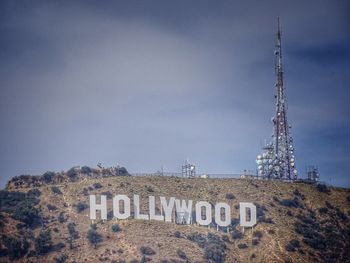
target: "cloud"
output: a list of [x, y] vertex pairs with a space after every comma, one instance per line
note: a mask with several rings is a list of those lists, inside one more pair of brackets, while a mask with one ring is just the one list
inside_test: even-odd
[[[132, 171], [155, 171], [163, 164], [166, 170], [178, 171], [183, 160], [188, 157], [198, 164], [199, 171], [217, 173], [237, 172], [255, 168], [255, 159], [265, 138], [269, 138], [272, 128], [269, 121], [274, 111], [274, 87], [273, 58], [275, 18], [278, 13], [282, 15], [286, 70], [286, 84], [290, 107], [289, 118], [295, 127], [295, 138], [301, 171], [307, 160], [327, 162], [324, 169], [329, 172], [331, 164], [344, 165], [344, 150], [336, 151], [331, 161], [324, 157], [327, 148], [342, 147], [335, 128], [331, 139], [326, 139], [320, 132], [333, 125], [345, 127], [345, 134], [350, 133], [343, 115], [349, 106], [341, 103], [350, 95], [345, 88], [345, 71], [337, 61], [341, 61], [340, 40], [346, 47], [341, 31], [345, 29], [343, 9], [330, 2], [316, 6], [310, 18], [310, 10], [316, 3], [300, 5], [289, 3], [284, 6], [274, 1], [260, 7], [252, 3], [239, 4], [230, 1], [215, 5], [209, 2], [178, 2], [167, 5], [157, 2], [142, 3], [132, 2], [125, 3], [85, 1], [55, 3], [46, 1], [24, 7], [7, 1], [3, 10], [0, 73], [2, 95], [0, 101], [0, 120], [7, 125], [2, 129], [0, 143], [2, 147], [1, 165], [3, 172], [1, 185], [11, 176], [21, 173], [41, 173], [47, 170], [66, 169], [76, 164], [95, 165], [99, 160], [108, 166], [120, 162]], [[350, 184], [348, 179], [339, 179], [343, 176], [341, 170], [332, 182]], [[338, 73], [331, 78], [325, 72], [335, 64]], [[326, 146], [321, 147], [313, 142], [324, 140]], [[335, 54], [327, 52], [334, 46]], [[335, 87], [329, 89], [331, 82]]]

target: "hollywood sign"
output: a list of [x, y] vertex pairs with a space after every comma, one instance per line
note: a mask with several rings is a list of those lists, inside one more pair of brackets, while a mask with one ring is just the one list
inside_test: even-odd
[[[197, 201], [193, 207], [193, 200], [181, 200], [174, 197], [167, 198], [160, 196], [160, 213], [156, 214], [155, 197], [153, 196], [149, 196], [148, 209], [147, 215], [140, 212], [140, 199], [139, 195], [133, 194], [133, 216], [135, 219], [163, 221], [170, 222], [174, 221], [179, 224], [191, 224], [196, 223], [200, 225], [207, 226], [211, 224], [213, 219], [212, 212], [214, 209], [214, 217], [215, 223], [219, 226], [226, 227], [231, 224], [231, 208], [227, 203], [219, 202], [213, 205], [206, 201]], [[112, 201], [114, 218], [118, 220], [127, 219], [131, 217], [131, 201], [129, 197], [125, 195], [115, 195]], [[239, 202], [240, 216], [240, 226], [245, 227], [253, 227], [256, 223], [256, 207], [253, 203], [247, 202]], [[101, 195], [99, 205], [96, 201], [96, 195], [90, 195], [90, 220], [96, 220], [97, 211], [100, 211], [100, 216], [102, 220], [107, 220], [107, 195]], [[175, 218], [173, 221], [173, 214], [175, 214]], [[195, 214], [195, 218], [193, 218], [193, 214]]]

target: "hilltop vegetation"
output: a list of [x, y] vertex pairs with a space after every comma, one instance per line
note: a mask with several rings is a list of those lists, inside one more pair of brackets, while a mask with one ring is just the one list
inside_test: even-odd
[[[332, 187], [273, 181], [262, 181], [242, 179], [191, 179], [155, 176], [143, 177], [119, 176], [128, 174], [125, 168], [122, 173], [109, 173], [85, 167], [60, 173], [49, 172], [37, 177], [18, 177], [10, 181], [6, 189], [0, 192], [0, 262], [7, 262], [138, 262], [323, 262], [346, 262], [350, 260], [350, 190]], [[141, 195], [141, 211], [147, 211], [147, 199], [148, 195], [174, 197], [196, 201], [205, 200], [211, 203], [226, 202], [231, 206], [232, 222], [228, 228], [219, 228], [213, 222], [209, 228], [196, 225], [179, 225], [172, 222], [148, 221], [131, 219], [114, 221], [112, 211], [111, 198], [116, 194]], [[89, 194], [107, 194], [109, 208], [107, 221], [98, 220], [93, 223], [89, 218]], [[241, 201], [254, 202], [257, 208], [258, 224], [252, 229], [243, 229], [239, 226], [238, 205]], [[160, 211], [158, 202], [155, 210]]]

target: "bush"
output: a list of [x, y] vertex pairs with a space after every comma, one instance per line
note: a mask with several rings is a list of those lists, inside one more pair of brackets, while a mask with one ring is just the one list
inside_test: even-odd
[[225, 199], [234, 200], [235, 198], [235, 196], [231, 193], [227, 193], [225, 197], [227, 198]]
[[226, 244], [221, 240], [219, 236], [211, 233], [208, 233], [208, 240], [206, 244], [205, 245], [204, 253], [205, 259], [209, 260], [209, 262], [218, 263], [224, 262], [226, 257], [225, 248], [226, 250]]
[[52, 211], [57, 210], [57, 207], [55, 205], [47, 204], [47, 206], [48, 210]]
[[60, 223], [64, 223], [65, 221], [64, 214], [65, 213], [61, 212], [58, 217], [59, 224]]
[[42, 177], [45, 183], [51, 183], [53, 180], [55, 176], [55, 173], [50, 171], [46, 172], [42, 175]]
[[88, 166], [85, 166], [81, 167], [81, 172], [84, 174], [88, 174], [93, 173], [93, 169]]
[[24, 223], [30, 227], [35, 227], [41, 224], [42, 219], [41, 217], [38, 209], [28, 204], [25, 204], [17, 209], [12, 215], [12, 217], [16, 220], [18, 220]]
[[243, 236], [242, 232], [235, 230], [232, 232], [232, 238], [235, 239], [239, 239], [243, 238]]
[[244, 243], [240, 243], [242, 244], [238, 244], [238, 248], [241, 249], [245, 249], [249, 247]]
[[62, 193], [59, 187], [55, 186], [52, 186], [51, 189], [51, 191], [55, 194], [61, 195]]
[[78, 174], [75, 167], [73, 167], [67, 171], [67, 175], [70, 181], [76, 181], [78, 176]]
[[287, 215], [292, 217], [293, 216], [293, 212], [290, 210], [288, 210], [286, 214], [287, 214]]
[[185, 254], [186, 253], [181, 250], [177, 250], [177, 254], [179, 258], [183, 259], [187, 259], [187, 255]]
[[27, 193], [27, 195], [37, 197], [39, 197], [41, 194], [40, 190], [36, 188], [32, 189], [30, 189]]
[[121, 167], [117, 168], [117, 175], [122, 176], [128, 176], [129, 174], [126, 168], [124, 167]]
[[259, 244], [259, 239], [252, 239], [252, 245], [255, 246]]
[[260, 231], [254, 231], [253, 233], [253, 237], [255, 237], [259, 239], [261, 239], [263, 235], [264, 234]]
[[93, 244], [95, 249], [96, 249], [98, 244], [101, 242], [102, 242], [102, 236], [94, 229], [90, 229], [88, 232], [87, 236], [89, 241], [90, 241], [91, 244]]
[[204, 247], [206, 243], [206, 239], [201, 234], [197, 233], [192, 233], [187, 236], [187, 239], [193, 242], [197, 243], [198, 246], [202, 248], [204, 248]]
[[286, 246], [286, 250], [290, 252], [293, 252], [297, 250], [297, 248], [301, 247], [300, 246], [300, 242], [298, 240], [294, 239], [290, 241]]
[[89, 207], [88, 206], [88, 205], [84, 203], [80, 202], [75, 205], [76, 209], [77, 212], [80, 213]]
[[229, 237], [227, 235], [223, 235], [222, 238], [223, 241], [228, 243], [229, 241], [230, 243]]
[[117, 224], [113, 224], [112, 226], [112, 230], [113, 232], [117, 232], [121, 231], [121, 229], [119, 225]]
[[330, 209], [334, 209], [334, 207], [330, 202], [326, 201], [325, 200], [326, 207]]
[[3, 242], [3, 243], [7, 250], [7, 253], [10, 259], [13, 260], [18, 259], [22, 257], [27, 254], [29, 246], [29, 243], [25, 240], [22, 239], [22, 240], [14, 238], [15, 237], [4, 237]]
[[328, 187], [326, 185], [322, 184], [317, 184], [317, 185], [316, 187], [319, 192], [325, 193], [329, 193], [330, 191]]
[[299, 202], [300, 201], [296, 198], [292, 199], [284, 199], [280, 201], [280, 204], [287, 207], [302, 208], [303, 208], [303, 205]]
[[67, 261], [68, 257], [66, 254], [64, 254], [62, 255], [57, 256], [54, 258], [55, 262], [56, 263], [65, 263]]
[[97, 189], [103, 188], [103, 185], [100, 183], [94, 183], [93, 186], [96, 190]]
[[278, 197], [274, 196], [272, 197], [274, 201], [279, 203], [280, 201]]
[[147, 189], [147, 192], [153, 193], [154, 191], [154, 190], [151, 186], [147, 186], [146, 191]]
[[51, 251], [52, 250], [52, 246], [51, 231], [49, 230], [45, 230], [47, 231], [41, 231], [38, 236], [35, 240], [35, 249], [38, 254], [41, 255], [45, 254]]
[[36, 191], [30, 191], [27, 193], [11, 191], [11, 192], [4, 190], [0, 190], [0, 204], [1, 210], [10, 214], [13, 219], [18, 220], [24, 223], [30, 227], [35, 227], [41, 224], [42, 219], [39, 210], [34, 206], [39, 203], [39, 199], [37, 198], [38, 192]]
[[321, 209], [320, 207], [318, 211], [323, 214], [329, 213], [328, 212], [328, 208], [326, 207], [321, 207]]
[[177, 238], [181, 238], [181, 233], [179, 231], [175, 231], [174, 234], [175, 237]]
[[67, 226], [69, 234], [72, 238], [73, 239], [78, 239], [79, 237], [79, 233], [75, 228], [76, 225], [73, 223], [69, 223]]
[[142, 255], [152, 255], [156, 254], [154, 250], [152, 248], [145, 246], [141, 246], [140, 251]]
[[297, 189], [296, 188], [293, 192], [293, 194], [297, 197], [302, 198], [300, 199], [305, 200], [305, 196]]
[[74, 248], [73, 247], [74, 240], [78, 239], [79, 237], [79, 233], [75, 228], [75, 224], [73, 223], [69, 223], [67, 226], [69, 234], [69, 236], [68, 241], [70, 245], [70, 249]]

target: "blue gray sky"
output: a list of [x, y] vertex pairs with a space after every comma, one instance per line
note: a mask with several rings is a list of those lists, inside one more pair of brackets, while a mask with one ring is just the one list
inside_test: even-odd
[[285, 85], [289, 103], [288, 114], [296, 149], [297, 167], [303, 177], [306, 164], [318, 165], [322, 181], [339, 186], [350, 187], [350, 125], [349, 121], [350, 75], [350, 4], [346, 1], [178, 1], [0, 1], [0, 123], [0, 188], [12, 177], [21, 174], [40, 174], [48, 170], [59, 171], [78, 165], [96, 166], [99, 161], [106, 166], [121, 164], [131, 172], [150, 172], [159, 170], [162, 165], [166, 171], [180, 171], [182, 164], [187, 157], [196, 164], [200, 173], [240, 173], [243, 169], [256, 170], [255, 160], [265, 139], [270, 139], [272, 128], [271, 118], [274, 113], [274, 45], [277, 16], [281, 16], [285, 73]]

